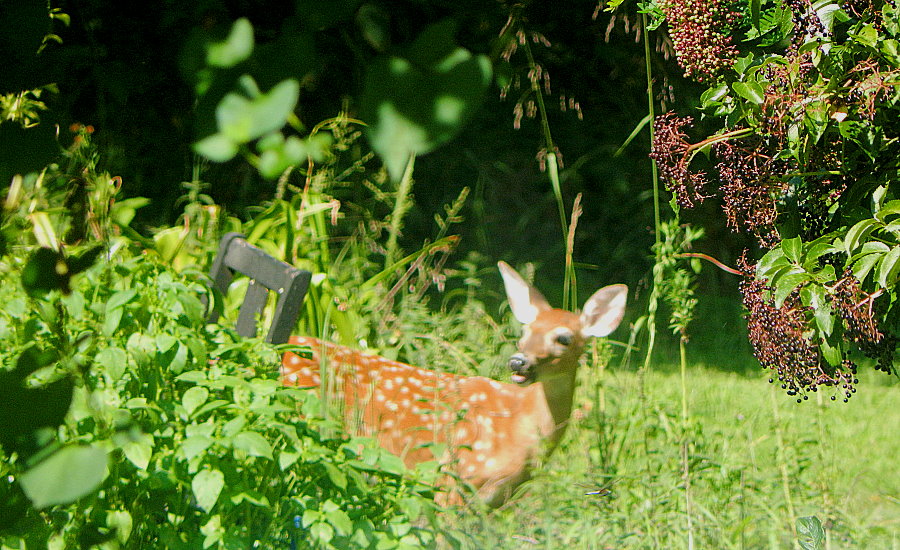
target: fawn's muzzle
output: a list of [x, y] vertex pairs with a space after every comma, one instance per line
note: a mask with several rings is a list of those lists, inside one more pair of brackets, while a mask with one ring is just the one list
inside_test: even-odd
[[523, 353], [514, 353], [509, 360], [508, 365], [513, 374], [511, 377], [512, 381], [521, 385], [528, 384], [534, 380], [534, 363], [529, 360]]

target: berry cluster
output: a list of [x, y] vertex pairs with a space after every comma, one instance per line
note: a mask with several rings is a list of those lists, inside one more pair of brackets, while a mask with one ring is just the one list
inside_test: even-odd
[[701, 82], [710, 78], [714, 79], [724, 70], [732, 66], [738, 54], [738, 50], [732, 43], [731, 30], [741, 17], [733, 0], [666, 0], [660, 5], [666, 18], [678, 61], [685, 71], [685, 75]]
[[848, 271], [831, 287], [829, 296], [832, 307], [842, 319], [844, 327], [844, 338], [855, 345], [868, 357], [877, 360], [877, 368], [887, 373], [891, 372], [893, 356], [897, 343], [895, 336], [885, 334], [879, 330], [875, 301], [878, 295], [866, 293], [861, 287], [860, 281]]
[[656, 117], [654, 124], [654, 138], [649, 157], [656, 161], [660, 171], [660, 176], [667, 187], [674, 195], [677, 202], [683, 208], [693, 208], [695, 200], [702, 202], [706, 196], [704, 192], [707, 182], [705, 172], [691, 172], [688, 166], [690, 159], [691, 146], [683, 129], [692, 125], [693, 119], [689, 117], [679, 117], [672, 111]]
[[794, 26], [794, 48], [800, 45], [809, 37], [824, 37], [828, 35], [827, 29], [824, 25], [814, 9], [810, 0], [785, 0], [785, 5], [791, 9]]
[[736, 230], [743, 230], [754, 235], [761, 246], [771, 248], [779, 243], [780, 237], [775, 224], [778, 215], [776, 197], [782, 196], [787, 189], [786, 184], [778, 178], [785, 170], [784, 163], [767, 155], [769, 147], [763, 138], [753, 137], [740, 143], [727, 141], [718, 143], [714, 146], [714, 150], [720, 161], [716, 166], [722, 183], [723, 206], [728, 226]]
[[772, 296], [772, 288], [754, 276], [754, 269], [742, 258], [744, 278], [740, 286], [744, 305], [747, 310], [748, 334], [755, 356], [763, 367], [776, 371], [778, 380], [790, 396], [798, 396], [798, 402], [808, 398], [806, 391], [816, 392], [819, 386], [834, 387], [840, 386], [845, 396], [845, 402], [855, 391], [856, 365], [849, 361], [843, 361], [841, 367], [830, 369], [823, 361], [818, 345], [810, 340], [809, 314], [811, 309], [802, 305], [797, 290], [790, 294], [782, 305], [776, 305]]

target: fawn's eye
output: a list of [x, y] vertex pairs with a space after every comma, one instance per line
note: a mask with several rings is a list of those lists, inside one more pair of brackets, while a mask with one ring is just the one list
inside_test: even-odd
[[573, 338], [572, 334], [568, 333], [561, 333], [556, 336], [556, 342], [563, 346], [569, 346], [572, 342]]

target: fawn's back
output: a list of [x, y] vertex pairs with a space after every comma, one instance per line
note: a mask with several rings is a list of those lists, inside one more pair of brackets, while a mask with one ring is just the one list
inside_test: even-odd
[[[576, 367], [588, 336], [603, 336], [612, 331], [622, 318], [627, 290], [623, 285], [607, 286], [589, 299], [581, 315], [549, 307], [543, 297], [503, 262], [500, 267], [514, 315], [525, 325], [518, 352], [509, 360], [515, 384], [503, 383], [484, 377], [468, 377], [422, 369], [312, 338], [292, 337], [290, 343], [311, 347], [312, 358], [304, 358], [292, 353], [285, 354], [281, 371], [284, 384], [315, 388], [321, 384], [320, 364], [327, 367], [332, 394], [342, 399], [346, 425], [360, 434], [375, 437], [385, 449], [401, 457], [409, 468], [420, 462], [437, 459], [449, 475], [444, 483], [450, 486], [456, 477], [478, 489], [479, 496], [494, 506], [505, 500], [519, 484], [528, 479], [531, 468], [555, 447], [568, 421], [575, 384]], [[435, 442], [443, 449], [440, 457], [432, 454]]]

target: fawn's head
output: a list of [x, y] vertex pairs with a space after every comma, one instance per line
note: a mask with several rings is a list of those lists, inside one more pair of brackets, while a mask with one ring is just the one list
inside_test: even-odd
[[553, 378], [574, 371], [588, 338], [607, 336], [617, 327], [622, 319], [627, 299], [627, 286], [622, 284], [607, 286], [599, 290], [586, 301], [583, 311], [579, 314], [552, 308], [543, 296], [506, 263], [502, 261], [498, 263], [512, 312], [518, 321], [523, 324], [523, 334], [518, 343], [519, 352], [514, 354], [509, 361], [513, 381], [521, 385]]

